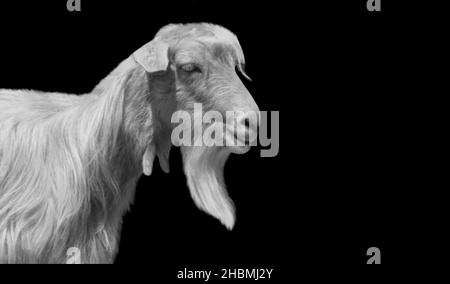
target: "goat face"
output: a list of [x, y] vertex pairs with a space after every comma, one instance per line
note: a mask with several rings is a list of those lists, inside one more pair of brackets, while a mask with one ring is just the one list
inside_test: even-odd
[[[171, 116], [178, 111], [183, 111], [195, 120], [197, 104], [201, 104], [202, 128], [222, 128], [221, 137], [226, 147], [208, 147], [203, 144], [197, 145], [195, 141], [191, 145], [204, 147], [190, 147], [185, 145], [181, 147], [184, 163], [184, 167], [192, 197], [199, 207], [222, 221], [230, 230], [234, 223], [234, 208], [231, 201], [226, 194], [222, 174], [224, 164], [230, 152], [243, 153], [247, 151], [251, 143], [255, 142], [259, 113], [257, 105], [237, 74], [236, 69], [248, 78], [243, 71], [244, 59], [242, 50], [236, 36], [222, 27], [210, 24], [189, 24], [187, 25], [169, 25], [161, 29], [152, 41], [134, 53], [134, 58], [147, 72], [150, 89], [153, 97], [152, 105], [154, 116], [158, 117], [160, 128], [155, 146], [162, 168], [168, 171], [167, 154], [171, 146], [166, 146], [168, 134], [163, 135], [161, 129], [173, 130], [175, 126], [171, 124]], [[209, 122], [204, 120], [203, 113], [216, 113]], [[216, 120], [226, 118], [226, 122]], [[192, 131], [196, 131], [195, 122]]]
[[[248, 137], [245, 146], [255, 142], [259, 111], [257, 105], [237, 74], [236, 69], [245, 77], [249, 79], [243, 70], [245, 62], [243, 52], [236, 36], [225, 28], [210, 24], [190, 24], [188, 25], [169, 25], [161, 29], [156, 35], [154, 40], [136, 52], [135, 57], [147, 71], [149, 75], [150, 88], [154, 90], [155, 104], [161, 104], [156, 108], [162, 113], [160, 117], [165, 125], [170, 124], [170, 118], [175, 111], [186, 111], [193, 114], [195, 103], [201, 104], [203, 112], [214, 111], [220, 113], [223, 119], [227, 116], [226, 112], [233, 112], [234, 118], [233, 125], [228, 125], [227, 129], [228, 141], [234, 141], [234, 138]], [[231, 148], [239, 153], [242, 147]]]

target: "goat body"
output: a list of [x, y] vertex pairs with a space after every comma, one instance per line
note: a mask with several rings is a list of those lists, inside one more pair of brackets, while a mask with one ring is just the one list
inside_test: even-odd
[[136, 184], [142, 170], [140, 162], [145, 148], [151, 141], [151, 110], [145, 107], [143, 101], [148, 99], [145, 95], [149, 92], [144, 70], [129, 58], [99, 84], [92, 93], [81, 96], [31, 91], [0, 90], [0, 263], [27, 262], [64, 263], [67, 258], [66, 251], [71, 247], [79, 248], [82, 262], [96, 263], [112, 262], [117, 251], [122, 215], [132, 201]]

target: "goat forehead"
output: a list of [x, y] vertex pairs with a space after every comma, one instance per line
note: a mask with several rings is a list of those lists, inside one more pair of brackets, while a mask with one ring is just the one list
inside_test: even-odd
[[231, 58], [235, 59], [237, 56], [236, 52], [236, 47], [232, 45], [224, 43], [217, 43], [213, 45], [212, 44], [211, 51], [214, 59], [227, 59]]
[[157, 33], [156, 37], [166, 41], [174, 52], [176, 62], [183, 64], [193, 61], [197, 62], [214, 61], [228, 65], [237, 65], [245, 63], [243, 52], [237, 38], [232, 32], [225, 28], [217, 25], [206, 23], [194, 23], [196, 24], [178, 25], [169, 25], [163, 28]]
[[224, 43], [217, 42], [211, 43], [207, 43], [200, 41], [185, 41], [176, 46], [176, 62], [187, 63], [192, 60], [198, 62], [207, 60], [224, 61], [224, 59], [227, 63], [236, 57], [236, 52], [234, 47], [228, 44]]

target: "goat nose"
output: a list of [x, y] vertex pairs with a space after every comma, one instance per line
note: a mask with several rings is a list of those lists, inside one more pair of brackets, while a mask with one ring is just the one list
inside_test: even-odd
[[240, 118], [238, 122], [238, 127], [245, 130], [245, 143], [248, 145], [253, 142], [256, 141], [257, 135], [259, 117], [257, 112], [246, 112], [245, 115]]

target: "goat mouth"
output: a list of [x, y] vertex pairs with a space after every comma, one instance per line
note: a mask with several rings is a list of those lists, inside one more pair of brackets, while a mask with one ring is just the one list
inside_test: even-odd
[[246, 138], [242, 139], [242, 138], [237, 132], [233, 132], [233, 134], [231, 135], [227, 135], [225, 146], [230, 149], [232, 153], [239, 154], [243, 154], [249, 151], [251, 146], [250, 145]]
[[225, 146], [230, 149], [231, 152], [237, 154], [243, 154], [249, 151], [250, 149], [250, 144], [246, 137], [245, 132], [239, 130], [242, 130], [240, 129], [236, 129], [235, 130], [234, 125], [226, 125], [225, 136], [224, 138]]
[[[215, 133], [211, 138], [218, 143], [216, 146], [220, 146], [225, 148], [229, 150], [230, 152], [238, 154], [244, 154], [250, 150], [251, 144], [247, 135], [246, 131], [239, 129], [235, 129], [233, 125], [223, 124], [223, 133]], [[212, 146], [214, 145], [209, 145]]]

